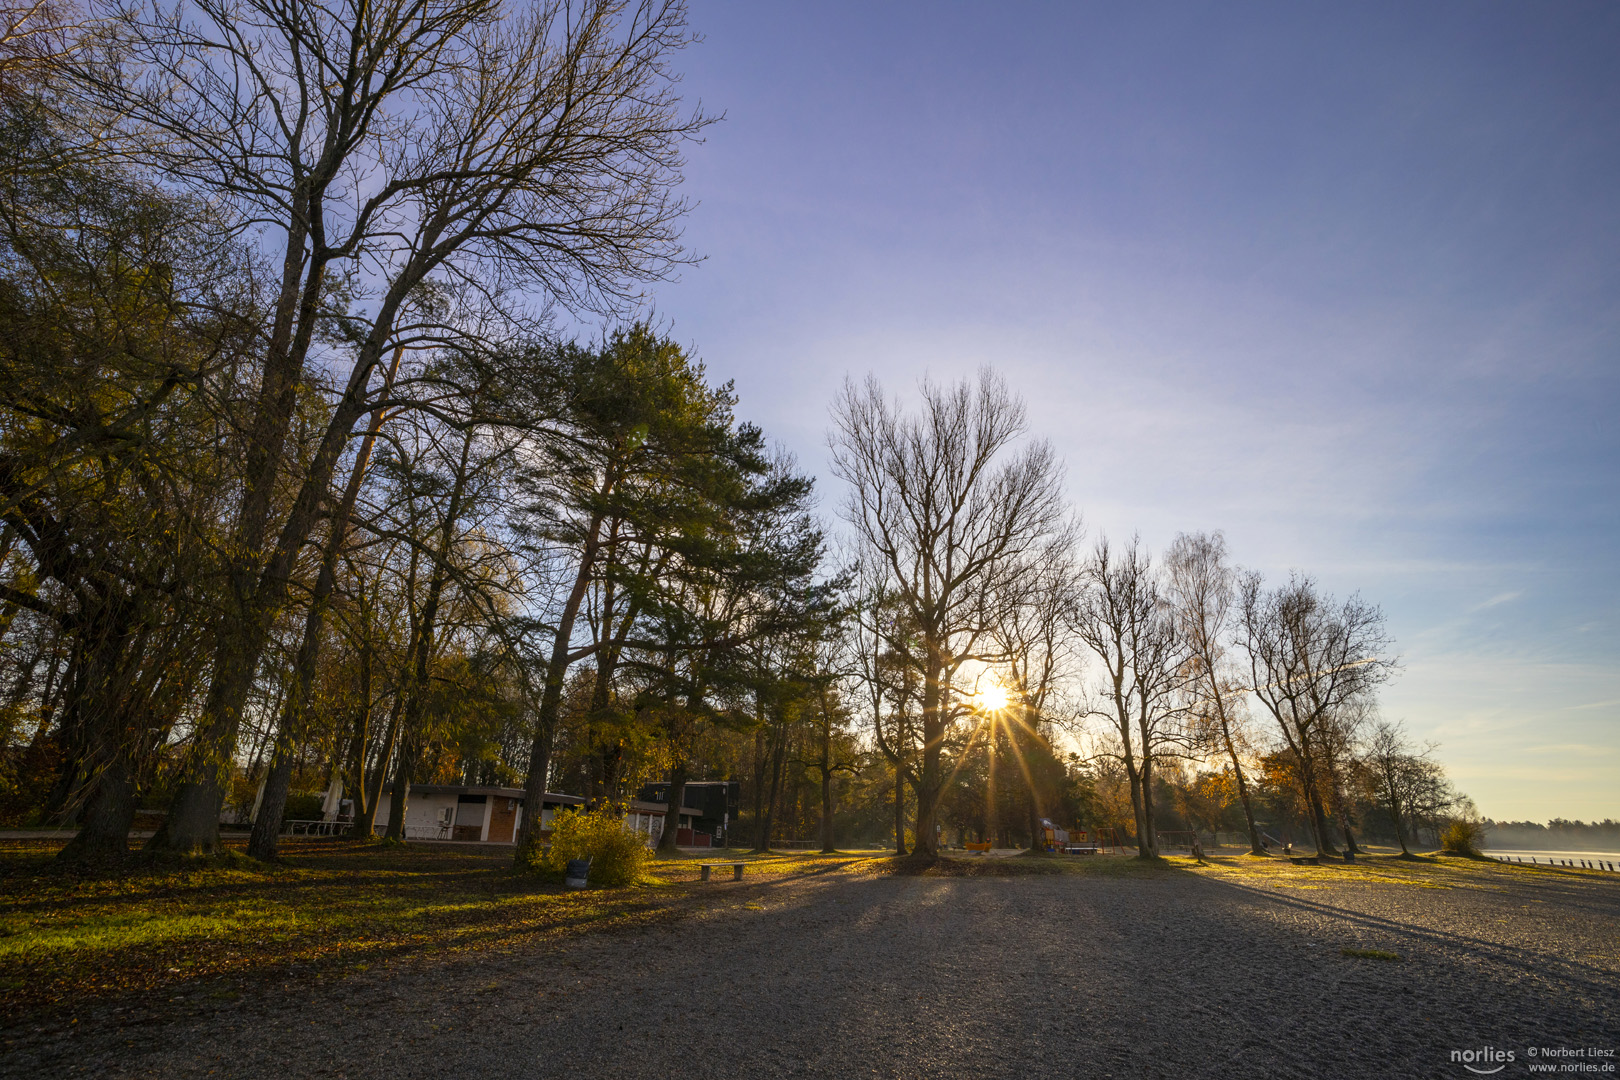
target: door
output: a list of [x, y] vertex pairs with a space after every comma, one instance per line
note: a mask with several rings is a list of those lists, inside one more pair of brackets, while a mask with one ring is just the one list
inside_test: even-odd
[[513, 838], [517, 807], [517, 800], [513, 798], [494, 797], [488, 833], [488, 842], [505, 843], [511, 842]]

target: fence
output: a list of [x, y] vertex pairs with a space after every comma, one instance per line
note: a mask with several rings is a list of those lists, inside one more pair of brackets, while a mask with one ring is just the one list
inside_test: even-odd
[[1197, 833], [1190, 831], [1158, 831], [1156, 835], [1160, 849], [1171, 848], [1185, 849], [1190, 852], [1197, 841]]
[[353, 828], [353, 822], [345, 820], [318, 820], [290, 819], [283, 822], [281, 832], [286, 835], [325, 836], [348, 836]]
[[1546, 862], [1538, 862], [1537, 857], [1532, 855], [1518, 856], [1494, 856], [1489, 856], [1497, 861], [1523, 865], [1544, 866], [1556, 868], [1580, 868], [1602, 870], [1616, 872], [1618, 864], [1612, 861], [1576, 858], [1559, 858], [1546, 857]]

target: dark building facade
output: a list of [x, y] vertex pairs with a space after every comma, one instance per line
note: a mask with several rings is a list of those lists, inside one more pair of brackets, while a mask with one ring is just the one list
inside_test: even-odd
[[[724, 846], [727, 842], [727, 834], [737, 821], [740, 799], [740, 782], [733, 781], [689, 781], [685, 786], [683, 801], [683, 818], [686, 812], [695, 814], [694, 829], [699, 832], [712, 836], [715, 846]], [[670, 783], [664, 782], [645, 785], [636, 796], [639, 801], [668, 804]]]

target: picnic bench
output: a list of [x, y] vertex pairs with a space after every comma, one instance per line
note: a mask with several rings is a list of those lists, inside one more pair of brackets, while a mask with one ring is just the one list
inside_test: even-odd
[[965, 842], [963, 846], [965, 850], [975, 852], [983, 852], [988, 853], [991, 849], [991, 842]]
[[739, 881], [743, 878], [744, 861], [722, 861], [700, 863], [701, 880], [705, 882], [711, 880], [711, 870], [716, 867], [731, 867], [734, 872], [733, 880]]
[[1067, 854], [1076, 855], [1096, 855], [1100, 852], [1097, 844], [1079, 844], [1069, 846], [1065, 849]]

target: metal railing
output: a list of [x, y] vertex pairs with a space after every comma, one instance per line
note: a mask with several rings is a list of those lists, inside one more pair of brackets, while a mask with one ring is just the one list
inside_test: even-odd
[[286, 835], [325, 836], [347, 836], [352, 831], [354, 823], [349, 820], [323, 820], [289, 819], [283, 822], [281, 832]]

